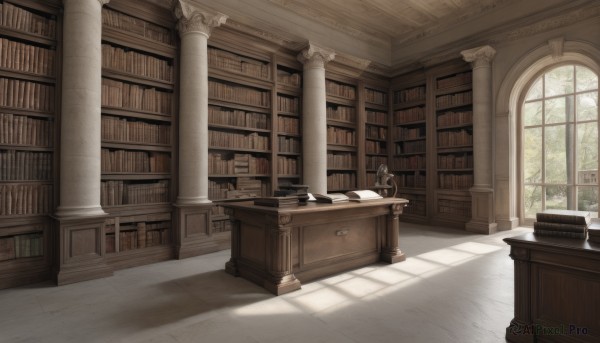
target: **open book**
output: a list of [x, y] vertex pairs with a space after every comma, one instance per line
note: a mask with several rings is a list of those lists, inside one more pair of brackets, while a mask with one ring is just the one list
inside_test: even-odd
[[314, 196], [317, 202], [328, 203], [334, 203], [347, 201], [349, 200], [348, 196], [345, 195], [341, 193], [329, 193], [327, 194], [314, 194]]
[[350, 201], [360, 201], [378, 199], [384, 198], [382, 196], [375, 192], [370, 190], [357, 190], [355, 191], [350, 191], [346, 193]]

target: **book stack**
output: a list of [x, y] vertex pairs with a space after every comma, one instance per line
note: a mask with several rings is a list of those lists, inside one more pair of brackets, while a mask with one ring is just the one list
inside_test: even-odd
[[280, 197], [271, 197], [261, 198], [254, 200], [254, 204], [259, 206], [276, 207], [280, 208], [297, 207], [299, 202], [298, 197], [296, 196], [284, 196]]
[[588, 241], [596, 243], [600, 243], [600, 223], [593, 223], [588, 226]]
[[548, 210], [536, 214], [536, 222], [534, 222], [534, 234], [541, 236], [549, 236], [570, 238], [585, 239], [588, 231], [588, 226], [591, 221], [590, 213], [585, 211], [561, 210]]

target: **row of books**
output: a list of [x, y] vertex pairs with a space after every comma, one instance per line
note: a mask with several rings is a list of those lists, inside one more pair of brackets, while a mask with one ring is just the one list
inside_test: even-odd
[[591, 224], [591, 216], [589, 211], [559, 210], [551, 209], [536, 213], [536, 220], [534, 223], [534, 235], [584, 239], [587, 237], [588, 229]]
[[209, 105], [208, 118], [209, 124], [225, 125], [261, 129], [269, 129], [270, 127], [269, 115], [263, 113], [251, 112], [240, 110], [226, 108], [217, 106]]
[[424, 86], [422, 86], [407, 89], [394, 92], [394, 96], [393, 103], [398, 104], [409, 102], [420, 101], [424, 101], [426, 96], [426, 89]]
[[14, 29], [51, 38], [56, 37], [56, 20], [50, 17], [40, 15], [32, 12], [24, 8], [16, 6], [8, 2], [0, 3], [0, 26], [8, 27]]
[[102, 115], [101, 124], [101, 130], [102, 140], [109, 141], [114, 141], [126, 143], [169, 144], [171, 144], [171, 126], [169, 125], [154, 123], [126, 118], [117, 117]]
[[[170, 244], [171, 239], [170, 238], [171, 230], [167, 229], [161, 229], [163, 230], [139, 231], [135, 230], [131, 231], [125, 231], [119, 232], [119, 251], [125, 251], [160, 245], [165, 245]], [[107, 234], [105, 239], [106, 241], [106, 253], [112, 253], [116, 252], [116, 243], [115, 234]]]
[[296, 97], [291, 97], [279, 95], [277, 97], [277, 108], [279, 112], [285, 112], [298, 114], [299, 112], [299, 99]]
[[366, 140], [365, 143], [365, 153], [368, 154], [387, 154], [387, 146], [385, 142], [378, 141], [374, 141]]
[[278, 132], [293, 134], [299, 134], [300, 132], [300, 123], [299, 119], [290, 117], [280, 116], [278, 120]]
[[365, 176], [366, 176], [366, 184], [369, 185], [375, 185], [377, 181], [377, 177], [376, 173], [371, 172], [367, 172]]
[[114, 206], [130, 204], [141, 204], [162, 203], [169, 202], [170, 198], [169, 189], [169, 181], [165, 180], [149, 183], [130, 183], [118, 180], [101, 181], [101, 206]]
[[355, 145], [356, 139], [356, 134], [354, 130], [345, 129], [333, 126], [327, 126], [327, 144], [351, 145]]
[[174, 45], [174, 38], [172, 33], [168, 29], [122, 13], [103, 7], [102, 10], [102, 21], [103, 25], [114, 28], [158, 42], [170, 45]]
[[326, 80], [326, 94], [341, 97], [347, 98], [353, 100], [356, 98], [356, 87], [348, 85], [329, 80]]
[[455, 216], [460, 216], [462, 217], [471, 218], [471, 201], [461, 201], [446, 199], [438, 199], [437, 207], [438, 213], [443, 214], [447, 214]]
[[422, 155], [412, 155], [410, 156], [395, 158], [393, 160], [392, 166], [393, 170], [420, 169], [426, 169], [426, 157]]
[[260, 135], [256, 132], [244, 134], [240, 133], [225, 132], [209, 130], [209, 147], [233, 148], [262, 150], [264, 151], [269, 150], [269, 137]]
[[235, 179], [235, 183], [228, 181], [219, 181], [209, 180], [208, 191], [208, 196], [210, 200], [229, 199], [235, 199], [253, 197], [259, 197], [268, 196], [271, 194], [270, 183], [266, 181], [262, 181], [258, 179], [239, 177]]
[[171, 166], [171, 156], [167, 153], [137, 151], [101, 149], [101, 172], [106, 173], [120, 172], [129, 173], [169, 173]]
[[439, 179], [439, 189], [463, 190], [467, 189], [473, 186], [473, 174], [457, 174], [439, 173], [438, 177]]
[[450, 77], [442, 78], [437, 80], [437, 89], [440, 90], [446, 89], [463, 85], [472, 83], [472, 71], [467, 71], [469, 72], [459, 73]]
[[437, 136], [438, 142], [437, 141], [438, 147], [449, 147], [458, 146], [473, 145], [473, 137], [471, 133], [463, 129], [455, 131], [446, 131], [438, 132]]
[[161, 91], [154, 88], [149, 88], [144, 86], [103, 78], [102, 79], [102, 94], [101, 98], [102, 106], [114, 107], [135, 110], [139, 110], [158, 113], [165, 115], [171, 114], [172, 108], [173, 97], [172, 93]]
[[417, 141], [413, 141], [397, 142], [396, 145], [396, 154], [398, 155], [408, 153], [425, 153], [426, 151], [426, 141], [424, 140], [419, 140]]
[[279, 136], [278, 139], [278, 144], [279, 150], [280, 152], [289, 153], [300, 153], [301, 149], [301, 142], [299, 139], [291, 137]]
[[247, 105], [263, 107], [270, 107], [270, 92], [242, 86], [235, 85], [231, 85], [211, 80], [209, 80], [208, 90], [209, 92], [209, 98], [239, 103]]
[[252, 174], [270, 174], [270, 164], [268, 158], [260, 157], [256, 157], [249, 154], [228, 154], [210, 153], [208, 161], [208, 173], [214, 175]]
[[133, 74], [140, 76], [169, 82], [173, 81], [173, 67], [170, 61], [162, 59], [146, 54], [117, 47], [107, 44], [102, 44], [102, 67]]
[[327, 176], [327, 185], [328, 189], [335, 190], [346, 190], [355, 189], [357, 184], [356, 182], [357, 178], [355, 173], [333, 173]]
[[387, 164], [387, 158], [383, 156], [367, 156], [365, 157], [366, 163], [366, 169], [376, 169], [382, 164]]
[[0, 261], [3, 261], [21, 258], [43, 256], [44, 244], [43, 233], [32, 233], [30, 234], [23, 234], [12, 236], [0, 237]]
[[408, 204], [403, 210], [403, 214], [409, 214], [421, 216], [426, 216], [426, 197], [425, 195], [405, 193], [400, 193], [397, 197], [403, 198], [409, 200]]
[[408, 109], [402, 110], [398, 110], [394, 111], [394, 123], [397, 125], [419, 121], [425, 121], [425, 107], [413, 107]]
[[464, 92], [452, 94], [445, 95], [436, 97], [436, 107], [443, 107], [463, 105], [472, 104], [472, 91], [467, 91], [469, 92]]
[[52, 170], [53, 156], [51, 153], [43, 152], [4, 150], [0, 150], [0, 180], [50, 180], [52, 177]]
[[365, 128], [365, 132], [367, 140], [368, 139], [380, 139], [385, 140], [387, 137], [387, 128], [375, 126], [368, 126], [368, 124]]
[[221, 220], [213, 221], [212, 224], [212, 232], [215, 233], [230, 232], [232, 229], [232, 224], [231, 220], [226, 219], [228, 220]]
[[451, 154], [447, 155], [446, 154], [442, 155], [438, 155], [438, 169], [466, 169], [473, 168], [473, 154], [467, 154], [457, 155]]
[[402, 174], [396, 175], [397, 184], [399, 188], [425, 188], [426, 184], [426, 176], [420, 172], [415, 174]]
[[357, 157], [355, 154], [345, 153], [327, 153], [327, 165], [328, 169], [355, 169], [357, 165]]
[[251, 76], [266, 79], [270, 79], [270, 64], [265, 62], [249, 58], [216, 48], [208, 47], [208, 62], [209, 66], [237, 72]]
[[407, 127], [394, 127], [394, 135], [395, 139], [399, 140], [420, 139], [425, 139], [426, 135], [426, 131], [424, 126], [414, 127], [413, 128]]
[[290, 73], [280, 69], [278, 69], [277, 72], [277, 82], [283, 84], [295, 87], [299, 87], [301, 83], [301, 77], [299, 73]]
[[298, 161], [299, 160], [295, 158], [291, 158], [284, 156], [279, 156], [277, 157], [277, 161], [278, 173], [281, 175], [295, 175], [299, 174], [298, 165], [299, 165]]
[[387, 125], [387, 118], [388, 116], [386, 112], [382, 112], [376, 111], [366, 110], [366, 122], [369, 123], [374, 124]]
[[0, 215], [33, 215], [50, 213], [52, 201], [52, 185], [42, 184], [0, 184]]
[[343, 121], [354, 123], [356, 122], [356, 111], [354, 107], [351, 107], [339, 105], [328, 105], [326, 109], [326, 115], [327, 119]]
[[0, 113], [0, 144], [15, 145], [21, 145], [39, 147], [49, 147], [53, 146], [53, 122], [45, 119], [41, 119], [7, 113]]
[[22, 80], [5, 78], [0, 78], [0, 106], [16, 108], [28, 110], [47, 112], [54, 112], [54, 86], [47, 85], [39, 83]]
[[51, 50], [46, 48], [27, 44], [7, 39], [8, 38], [0, 38], [0, 68], [10, 69], [14, 71], [50, 76], [54, 76], [55, 50]]
[[384, 92], [379, 91], [367, 88], [365, 90], [365, 101], [368, 102], [377, 104], [382, 105], [387, 105], [387, 94]]
[[467, 124], [473, 124], [473, 115], [472, 111], [463, 111], [457, 112], [449, 111], [438, 115], [437, 119], [437, 123], [438, 127], [452, 126], [456, 125]]

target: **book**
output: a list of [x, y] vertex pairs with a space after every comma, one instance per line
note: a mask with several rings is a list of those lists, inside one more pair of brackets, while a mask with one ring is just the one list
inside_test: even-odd
[[332, 203], [345, 202], [349, 201], [349, 197], [344, 194], [340, 193], [330, 193], [326, 194], [313, 194], [317, 202], [326, 203]]
[[591, 223], [589, 227], [588, 228], [588, 241], [598, 243], [600, 243], [600, 223]]
[[534, 222], [534, 231], [537, 230], [559, 231], [568, 232], [572, 232], [583, 233], [587, 232], [588, 228], [586, 225], [574, 224], [557, 223], [545, 222]]
[[356, 190], [354, 191], [350, 191], [344, 194], [349, 198], [350, 201], [365, 201], [384, 198], [382, 196], [375, 192], [370, 190]]
[[254, 205], [272, 207], [284, 208], [287, 207], [294, 207], [298, 206], [299, 200], [297, 196], [284, 196], [280, 197], [271, 197], [259, 198], [254, 200]]
[[561, 223], [568, 224], [589, 225], [591, 221], [591, 217], [589, 212], [585, 211], [561, 210], [546, 210], [536, 214], [536, 219], [538, 222]]
[[562, 237], [564, 238], [585, 239], [586, 237], [586, 233], [584, 232], [568, 232], [564, 231], [546, 230], [535, 230], [533, 235], [544, 236]]

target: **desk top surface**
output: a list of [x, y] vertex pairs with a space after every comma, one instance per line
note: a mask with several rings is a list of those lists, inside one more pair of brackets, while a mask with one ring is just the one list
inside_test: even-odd
[[587, 239], [578, 239], [558, 237], [544, 236], [535, 235], [532, 233], [528, 233], [523, 235], [502, 239], [508, 244], [511, 245], [527, 246], [543, 248], [562, 248], [566, 249], [591, 252], [600, 254], [600, 243], [589, 242]]
[[282, 207], [283, 208], [254, 205], [254, 201], [234, 202], [228, 202], [220, 203], [219, 205], [227, 208], [238, 209], [244, 209], [261, 212], [276, 213], [298, 213], [309, 212], [311, 213], [325, 211], [333, 211], [337, 210], [387, 206], [395, 204], [404, 205], [408, 203], [408, 200], [400, 198], [385, 198], [381, 199], [375, 199], [361, 202], [349, 201], [334, 203], [326, 203], [308, 202], [308, 204], [304, 206]]

